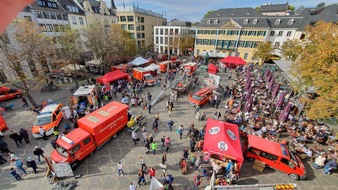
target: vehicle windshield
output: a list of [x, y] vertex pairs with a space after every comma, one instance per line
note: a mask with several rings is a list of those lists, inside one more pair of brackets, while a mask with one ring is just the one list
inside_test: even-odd
[[62, 157], [67, 158], [68, 158], [68, 151], [59, 145], [57, 143], [56, 150]]
[[36, 126], [40, 126], [51, 123], [51, 115], [47, 115], [45, 116], [41, 116], [37, 117], [37, 118], [34, 125]]
[[289, 150], [290, 157], [293, 162], [297, 165], [298, 168], [299, 166], [299, 164], [297, 159], [295, 155], [290, 151]]
[[146, 75], [144, 76], [146, 80], [150, 80], [154, 78], [153, 77], [152, 75]]
[[198, 101], [202, 99], [202, 97], [196, 94], [195, 93], [192, 97], [193, 99], [198, 100]]

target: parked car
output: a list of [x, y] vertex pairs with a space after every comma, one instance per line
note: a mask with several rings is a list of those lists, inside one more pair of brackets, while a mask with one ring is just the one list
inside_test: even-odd
[[3, 86], [1, 87], [0, 88], [0, 101], [2, 101], [14, 98], [18, 98], [22, 96], [22, 91], [17, 89], [10, 88]]
[[191, 96], [191, 94], [189, 94], [188, 99], [189, 99], [189, 103], [194, 106], [202, 106], [208, 102], [210, 97], [211, 96], [213, 95], [213, 91], [211, 89], [207, 88], [204, 88], [200, 90], [195, 93]]

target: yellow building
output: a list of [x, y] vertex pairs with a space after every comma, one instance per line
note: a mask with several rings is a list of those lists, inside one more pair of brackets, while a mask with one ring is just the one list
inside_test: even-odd
[[144, 47], [151, 48], [154, 43], [154, 26], [166, 25], [167, 19], [163, 17], [163, 15], [147, 10], [133, 6], [127, 7], [118, 7], [117, 10], [118, 22], [122, 28], [129, 32], [131, 37], [136, 40], [138, 47]]

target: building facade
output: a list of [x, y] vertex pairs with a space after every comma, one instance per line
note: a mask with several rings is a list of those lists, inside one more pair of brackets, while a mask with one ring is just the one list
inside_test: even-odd
[[131, 38], [135, 39], [138, 47], [152, 48], [154, 43], [154, 26], [166, 26], [167, 19], [163, 17], [163, 15], [154, 12], [150, 10], [147, 10], [133, 6], [127, 7], [119, 7], [117, 10], [118, 21], [120, 26], [128, 32], [130, 33]]
[[84, 11], [72, 0], [58, 0], [59, 3], [67, 13], [68, 15], [69, 22], [70, 28], [77, 29], [82, 29], [87, 26], [87, 23]]
[[168, 22], [168, 26], [154, 26], [154, 51], [158, 53], [170, 54], [174, 54], [179, 55], [184, 52], [180, 52], [179, 47], [178, 49], [179, 44], [176, 42], [179, 42], [181, 37], [184, 36], [190, 36], [194, 38], [196, 33], [196, 28], [191, 28], [191, 23], [174, 19], [174, 20]]

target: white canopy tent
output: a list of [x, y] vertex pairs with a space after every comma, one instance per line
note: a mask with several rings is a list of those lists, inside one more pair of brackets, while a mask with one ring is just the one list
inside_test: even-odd
[[73, 71], [78, 70], [76, 71], [84, 69], [84, 66], [83, 65], [75, 64], [70, 64], [65, 66], [59, 69], [62, 70], [66, 72]]
[[156, 64], [152, 64], [148, 66], [144, 68], [144, 69], [152, 71], [155, 71], [156, 69], [157, 73], [160, 73], [160, 66]]
[[149, 190], [164, 190], [164, 186], [154, 177], [152, 177], [151, 182], [149, 188]]
[[88, 61], [84, 64], [87, 65], [96, 65], [97, 66], [101, 64], [100, 60], [98, 59], [94, 59], [89, 61]]
[[128, 64], [136, 66], [139, 66], [149, 62], [150, 61], [142, 57], [138, 57], [136, 58], [132, 61], [128, 63]]

